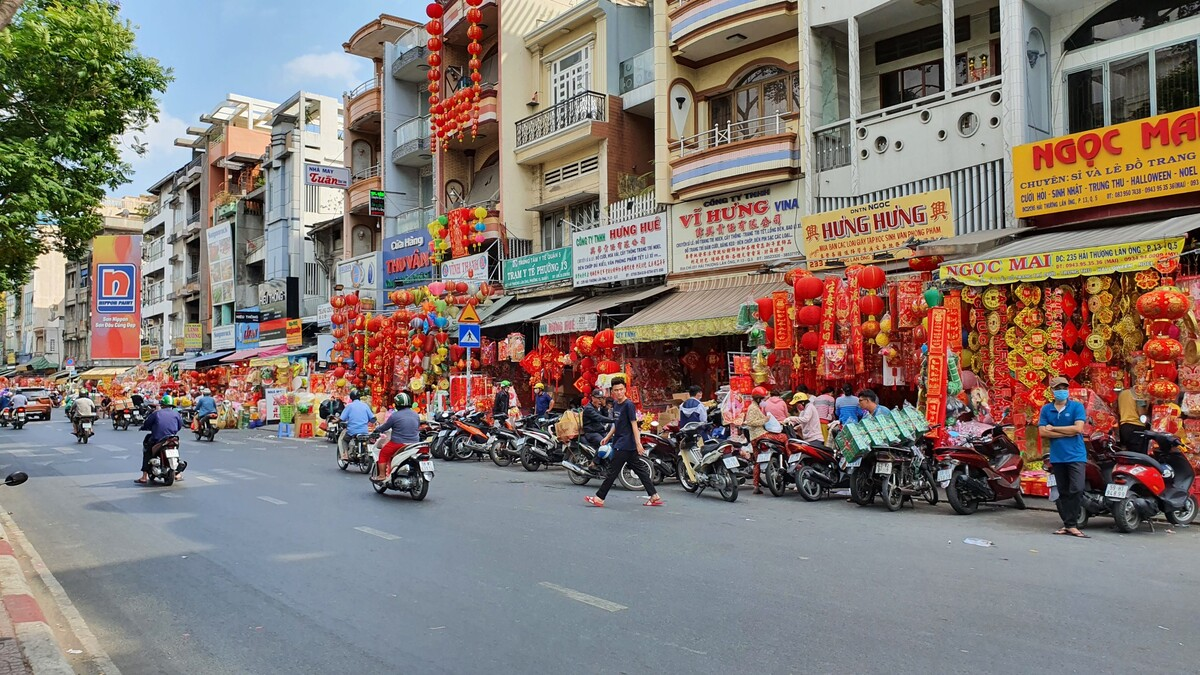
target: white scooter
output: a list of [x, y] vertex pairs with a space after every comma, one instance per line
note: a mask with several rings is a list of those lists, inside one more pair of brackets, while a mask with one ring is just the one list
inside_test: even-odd
[[[377, 493], [382, 494], [389, 490], [409, 493], [415, 501], [423, 500], [428, 492], [429, 486], [434, 474], [434, 466], [430, 453], [430, 446], [428, 442], [419, 442], [407, 445], [392, 458], [388, 479], [382, 480], [371, 479], [372, 485]], [[377, 462], [379, 449], [372, 449]]]

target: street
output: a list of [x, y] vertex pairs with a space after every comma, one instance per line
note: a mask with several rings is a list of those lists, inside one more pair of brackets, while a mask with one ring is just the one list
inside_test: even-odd
[[[29, 483], [0, 492], [4, 507], [55, 575], [112, 661], [123, 673], [589, 673], [704, 672], [832, 673], [1193, 672], [1200, 635], [1193, 599], [1200, 595], [1194, 571], [1200, 544], [1195, 528], [1116, 535], [1105, 518], [1093, 521], [1091, 541], [1049, 535], [1058, 523], [1054, 513], [983, 507], [975, 516], [956, 517], [945, 503], [888, 513], [882, 506], [859, 508], [837, 497], [817, 503], [743, 493], [733, 504], [664, 484], [665, 509], [640, 508], [643, 496], [615, 489], [603, 510], [583, 506], [593, 487], [573, 487], [560, 469], [535, 473], [484, 463], [440, 462], [426, 502], [374, 494], [365, 475], [336, 469], [333, 447], [322, 440], [278, 440], [262, 430], [221, 432], [213, 445], [184, 440], [185, 481], [170, 488], [136, 486], [141, 432], [114, 432], [106, 419], [89, 445], [76, 445], [59, 410], [53, 422], [0, 431], [0, 467], [29, 472]], [[989, 549], [962, 543], [969, 536], [995, 541]]]

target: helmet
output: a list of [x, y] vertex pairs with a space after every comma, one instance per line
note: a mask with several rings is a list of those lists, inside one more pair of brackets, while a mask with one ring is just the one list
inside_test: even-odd
[[359, 392], [356, 389], [349, 392], [349, 397], [352, 401], [359, 400], [360, 396]]
[[499, 384], [499, 386], [507, 388], [507, 387], [511, 386], [511, 382], [507, 380], [502, 380]]
[[601, 389], [597, 388], [592, 390], [591, 397], [602, 398], [606, 395], [604, 393]]
[[200, 393], [205, 396], [211, 395], [211, 391], [209, 388], [205, 387], [200, 390]]
[[769, 391], [765, 388], [760, 386], [754, 388], [751, 393], [752, 397], [762, 397], [764, 398], [769, 396]]
[[544, 384], [539, 382], [533, 386], [535, 391], [540, 391], [545, 389], [545, 385]]
[[411, 408], [413, 403], [411, 395], [407, 392], [399, 392], [394, 398], [395, 407], [399, 409]]
[[601, 446], [597, 450], [597, 458], [606, 460], [612, 457], [613, 452], [611, 444], [606, 444]]
[[174, 400], [172, 396], [168, 394], [162, 396], [160, 401], [161, 405], [165, 407], [174, 407]]
[[806, 402], [811, 401], [809, 397], [806, 393], [802, 392], [797, 392], [791, 401], [791, 405], [795, 405], [801, 402]]

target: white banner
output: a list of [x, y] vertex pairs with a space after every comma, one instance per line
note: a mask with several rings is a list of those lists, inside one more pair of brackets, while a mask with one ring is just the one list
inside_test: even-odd
[[216, 326], [212, 329], [211, 337], [212, 349], [235, 349], [236, 341], [236, 327], [233, 323], [228, 325]]
[[482, 283], [488, 281], [488, 267], [489, 259], [487, 253], [482, 253], [444, 262], [441, 266], [441, 279], [453, 281], [473, 281]]
[[339, 189], [346, 189], [350, 186], [351, 178], [349, 169], [344, 167], [328, 166], [306, 163], [304, 167], [305, 173], [305, 185], [309, 185]]
[[596, 331], [598, 327], [598, 313], [589, 313], [553, 319], [542, 319], [539, 325], [540, 335], [554, 335]]
[[676, 274], [763, 262], [803, 255], [803, 249], [798, 237], [803, 193], [797, 180], [758, 189], [676, 204], [671, 210], [671, 272]]
[[322, 327], [331, 325], [331, 318], [334, 312], [332, 307], [328, 302], [318, 305], [317, 310], [317, 325]]
[[573, 235], [574, 286], [579, 287], [667, 274], [667, 231], [665, 214], [657, 214], [578, 232]]

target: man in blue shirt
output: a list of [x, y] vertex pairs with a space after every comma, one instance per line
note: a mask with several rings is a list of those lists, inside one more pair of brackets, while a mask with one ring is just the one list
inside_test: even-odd
[[1069, 399], [1069, 381], [1063, 377], [1054, 377], [1050, 383], [1054, 400], [1041, 408], [1038, 424], [1040, 437], [1049, 439], [1050, 447], [1049, 460], [1059, 496], [1056, 505], [1064, 526], [1053, 534], [1089, 538], [1078, 527], [1081, 504], [1081, 496], [1085, 488], [1085, 481], [1087, 454], [1083, 439], [1086, 411], [1080, 402]]
[[[172, 436], [177, 436], [184, 425], [182, 418], [174, 406], [174, 399], [169, 395], [164, 395], [161, 400], [161, 408], [150, 414], [142, 425], [141, 430], [149, 432], [143, 439], [143, 461], [141, 477], [134, 482], [141, 484], [148, 483], [149, 465], [153, 448], [159, 442]], [[181, 476], [176, 476], [176, 480], [182, 480]]]
[[379, 458], [377, 462], [378, 470], [373, 480], [386, 481], [390, 475], [392, 459], [407, 445], [420, 442], [420, 418], [418, 413], [412, 409], [413, 398], [409, 392], [401, 392], [394, 397], [395, 409], [386, 421], [376, 429], [376, 433], [381, 434], [390, 432], [390, 437], [387, 443], [380, 449]]
[[208, 388], [203, 388], [200, 395], [195, 402], [195, 409], [197, 418], [202, 429], [208, 424], [212, 423], [211, 418], [217, 414], [217, 407], [216, 402]]
[[878, 403], [878, 396], [873, 390], [865, 389], [860, 392], [858, 398], [858, 406], [861, 410], [860, 417], [864, 418], [868, 415], [875, 417], [886, 417], [892, 414], [890, 410]]
[[368, 405], [361, 400], [358, 391], [351, 391], [350, 396], [351, 402], [341, 414], [341, 418], [344, 430], [339, 442], [339, 449], [343, 460], [348, 459], [348, 447], [349, 439], [355, 436], [369, 434], [369, 424], [375, 421], [375, 415]]
[[552, 398], [545, 390], [545, 385], [541, 383], [537, 383], [534, 387], [535, 395], [535, 417], [540, 418], [546, 415], [552, 407]]
[[859, 398], [853, 395], [853, 390], [851, 386], [845, 385], [842, 390], [842, 395], [835, 400], [835, 418], [844, 426], [859, 421], [862, 416], [862, 411], [859, 405]]

